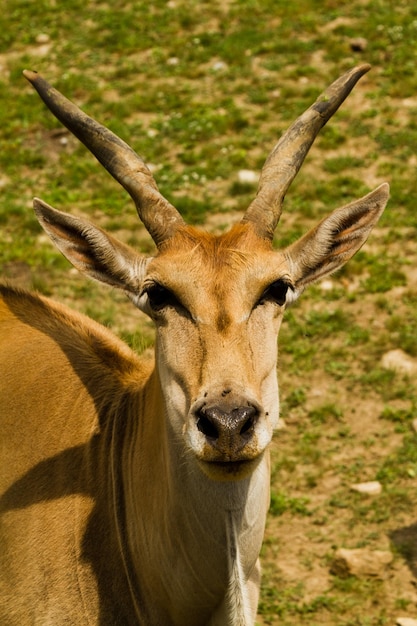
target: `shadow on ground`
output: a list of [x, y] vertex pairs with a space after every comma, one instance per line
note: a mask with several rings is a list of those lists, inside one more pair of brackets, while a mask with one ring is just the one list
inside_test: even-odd
[[417, 523], [389, 532], [389, 535], [392, 542], [397, 550], [404, 558], [414, 577], [417, 579]]

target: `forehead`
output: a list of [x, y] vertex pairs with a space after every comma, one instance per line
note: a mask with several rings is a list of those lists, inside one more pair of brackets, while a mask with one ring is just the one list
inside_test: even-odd
[[222, 235], [213, 235], [189, 226], [180, 229], [173, 238], [168, 241], [149, 266], [149, 274], [156, 280], [174, 289], [176, 285], [197, 285], [200, 289], [209, 288], [220, 289], [227, 288], [230, 292], [234, 285], [242, 286], [248, 283], [263, 284], [288, 275], [288, 270], [284, 254], [274, 251], [270, 241], [257, 236], [250, 224], [238, 224]]

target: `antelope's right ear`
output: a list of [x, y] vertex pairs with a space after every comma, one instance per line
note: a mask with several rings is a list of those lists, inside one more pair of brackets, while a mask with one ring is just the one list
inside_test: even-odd
[[385, 208], [389, 195], [389, 185], [384, 183], [372, 192], [362, 198], [336, 210], [300, 239], [284, 251], [290, 266], [290, 271], [294, 285], [294, 299], [310, 284], [342, 267], [362, 246]]
[[70, 262], [77, 269], [95, 279], [126, 291], [131, 296], [139, 293], [146, 270], [148, 258], [139, 254], [98, 227], [93, 225], [89, 221], [60, 212], [41, 200], [34, 198], [34, 210], [41, 225], [60, 251]]

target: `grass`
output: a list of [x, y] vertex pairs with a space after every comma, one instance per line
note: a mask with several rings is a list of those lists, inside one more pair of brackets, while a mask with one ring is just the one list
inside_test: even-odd
[[[394, 623], [400, 613], [416, 617], [417, 610], [406, 549], [417, 536], [411, 534], [396, 555], [389, 581], [343, 580], [329, 576], [329, 557], [337, 547], [363, 545], [376, 549], [390, 549], [393, 533], [416, 524], [416, 435], [412, 428], [417, 400], [415, 380], [381, 368], [381, 357], [389, 350], [399, 348], [417, 359], [416, 198], [417, 114], [417, 5], [403, 0], [334, 1], [234, 0], [227, 1], [159, 0], [149, 3], [67, 1], [65, 5], [46, 0], [35, 3], [10, 0], [7, 11], [0, 12], [0, 144], [0, 265], [3, 277], [53, 296], [111, 326], [140, 352], [152, 345], [153, 329], [119, 294], [74, 275], [68, 265], [43, 236], [31, 210], [31, 199], [36, 194], [60, 209], [85, 215], [123, 240], [149, 253], [153, 247], [125, 193], [50, 115], [21, 75], [24, 67], [39, 70], [52, 83], [130, 143], [153, 166], [160, 190], [191, 223], [228, 224], [231, 213], [246, 208], [256, 190], [238, 179], [239, 169], [258, 170], [281, 133], [333, 79], [355, 64], [370, 62], [373, 68], [321, 133], [288, 195], [275, 243], [278, 248], [294, 241], [332, 209], [367, 192], [385, 180], [391, 184], [391, 202], [368, 244], [337, 276], [310, 289], [287, 314], [280, 336], [281, 411], [286, 425], [274, 438], [271, 510], [262, 557], [264, 573], [258, 624], [285, 625], [377, 626]], [[381, 495], [367, 499], [349, 490], [352, 483], [379, 479], [384, 487]], [[361, 50], [351, 44], [360, 36], [365, 42]]]

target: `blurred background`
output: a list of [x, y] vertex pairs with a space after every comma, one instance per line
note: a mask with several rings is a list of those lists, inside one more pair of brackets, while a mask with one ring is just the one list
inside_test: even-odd
[[[357, 626], [395, 625], [400, 617], [417, 617], [417, 436], [416, 432], [417, 308], [417, 4], [404, 0], [298, 0], [239, 0], [122, 2], [4, 0], [0, 16], [0, 267], [1, 278], [54, 297], [110, 326], [139, 352], [153, 344], [153, 326], [118, 293], [81, 277], [62, 258], [42, 232], [31, 209], [35, 194], [59, 209], [87, 217], [131, 245], [150, 253], [153, 248], [128, 196], [84, 148], [52, 117], [21, 73], [24, 68], [36, 70], [83, 109], [125, 139], [149, 164], [163, 194], [192, 222], [217, 233], [238, 219], [256, 192], [257, 179], [264, 160], [283, 131], [335, 79], [349, 68], [367, 61], [372, 67], [320, 134], [287, 196], [275, 244], [288, 245], [333, 209], [363, 195], [385, 180], [391, 184], [391, 201], [364, 249], [339, 274], [310, 289], [288, 313], [280, 337], [280, 373], [283, 426], [274, 437], [271, 508], [262, 558], [264, 573], [258, 624]], [[376, 571], [335, 568], [339, 548], [391, 555]], [[355, 487], [371, 480], [380, 486], [370, 494]]]

